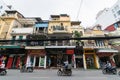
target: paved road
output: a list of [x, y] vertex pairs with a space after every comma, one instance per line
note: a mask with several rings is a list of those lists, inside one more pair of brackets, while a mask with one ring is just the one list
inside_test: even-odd
[[103, 75], [101, 71], [102, 70], [87, 70], [77, 69], [73, 70], [73, 75], [71, 76], [57, 76], [57, 70], [50, 69], [52, 70], [46, 69], [48, 70], [36, 70], [32, 73], [20, 73], [19, 70], [8, 70], [8, 74], [5, 76], [0, 76], [0, 80], [120, 80], [120, 76], [116, 75], [107, 75], [109, 74]]

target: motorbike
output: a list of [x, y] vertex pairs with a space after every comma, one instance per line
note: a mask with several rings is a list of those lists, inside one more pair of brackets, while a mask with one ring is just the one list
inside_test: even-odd
[[64, 68], [66, 67], [62, 67], [58, 69], [57, 74], [59, 76], [68, 75], [66, 76], [71, 76], [72, 74], [72, 69], [70, 67]]
[[102, 71], [104, 75], [105, 74], [112, 74], [110, 73], [114, 74], [117, 74], [117, 70], [115, 66], [110, 68], [109, 68], [105, 66]]
[[33, 70], [34, 70], [32, 66], [31, 67], [27, 67], [23, 66], [20, 70], [21, 74], [23, 72], [33, 72]]
[[0, 75], [6, 75], [7, 73], [6, 69], [4, 68], [0, 68]]

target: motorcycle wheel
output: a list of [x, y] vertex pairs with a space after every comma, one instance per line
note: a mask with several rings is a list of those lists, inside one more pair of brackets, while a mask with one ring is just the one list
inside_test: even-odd
[[20, 69], [20, 72], [23, 73], [25, 71], [22, 69]]
[[62, 72], [58, 70], [57, 74], [58, 76], [62, 76]]
[[72, 71], [71, 70], [68, 74], [68, 76], [71, 76], [72, 75]]
[[28, 72], [32, 72], [34, 71], [30, 68], [28, 68], [27, 70]]
[[102, 71], [103, 74], [106, 74], [106, 70], [104, 68]]
[[2, 75], [6, 75], [8, 73], [6, 71], [2, 71], [0, 74]]
[[117, 74], [117, 71], [115, 70], [111, 71], [114, 73], [112, 74]]

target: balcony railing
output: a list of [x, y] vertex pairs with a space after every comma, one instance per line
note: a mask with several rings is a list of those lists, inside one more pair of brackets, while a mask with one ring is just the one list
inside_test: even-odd
[[[15, 45], [22, 46], [20, 45], [25, 46], [49, 46], [47, 45], [52, 46], [76, 46], [75, 42], [51, 42], [51, 43], [47, 41], [37, 41], [33, 42], [35, 41], [28, 42], [24, 42], [16, 41], [18, 42], [14, 41], [10, 41], [12, 42], [0, 42], [0, 46], [7, 45]], [[100, 46], [88, 45], [84, 45], [83, 48], [111, 48], [111, 46], [110, 45], [104, 46]]]

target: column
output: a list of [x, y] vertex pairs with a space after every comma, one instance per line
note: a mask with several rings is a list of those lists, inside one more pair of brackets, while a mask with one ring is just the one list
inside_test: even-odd
[[44, 61], [44, 68], [46, 68], [46, 66], [47, 56], [45, 56]]
[[86, 70], [87, 69], [86, 62], [85, 54], [83, 54], [83, 61], [84, 69]]
[[41, 55], [39, 58], [39, 66], [40, 68], [41, 59]]
[[114, 53], [111, 57], [110, 55], [110, 59], [111, 59], [115, 62], [114, 58], [115, 54]]
[[114, 53], [111, 57], [110, 55], [110, 61], [112, 65], [112, 66], [116, 66], [114, 58], [115, 54]]
[[73, 54], [73, 56], [74, 68], [76, 68], [76, 61], [75, 54]]
[[36, 60], [36, 56], [34, 56], [33, 68], [34, 67], [35, 67]]
[[30, 56], [28, 54], [26, 63], [27, 65], [29, 61], [30, 63]]
[[94, 55], [96, 68], [98, 68], [99, 70], [100, 66], [99, 61], [99, 57], [95, 54]]

